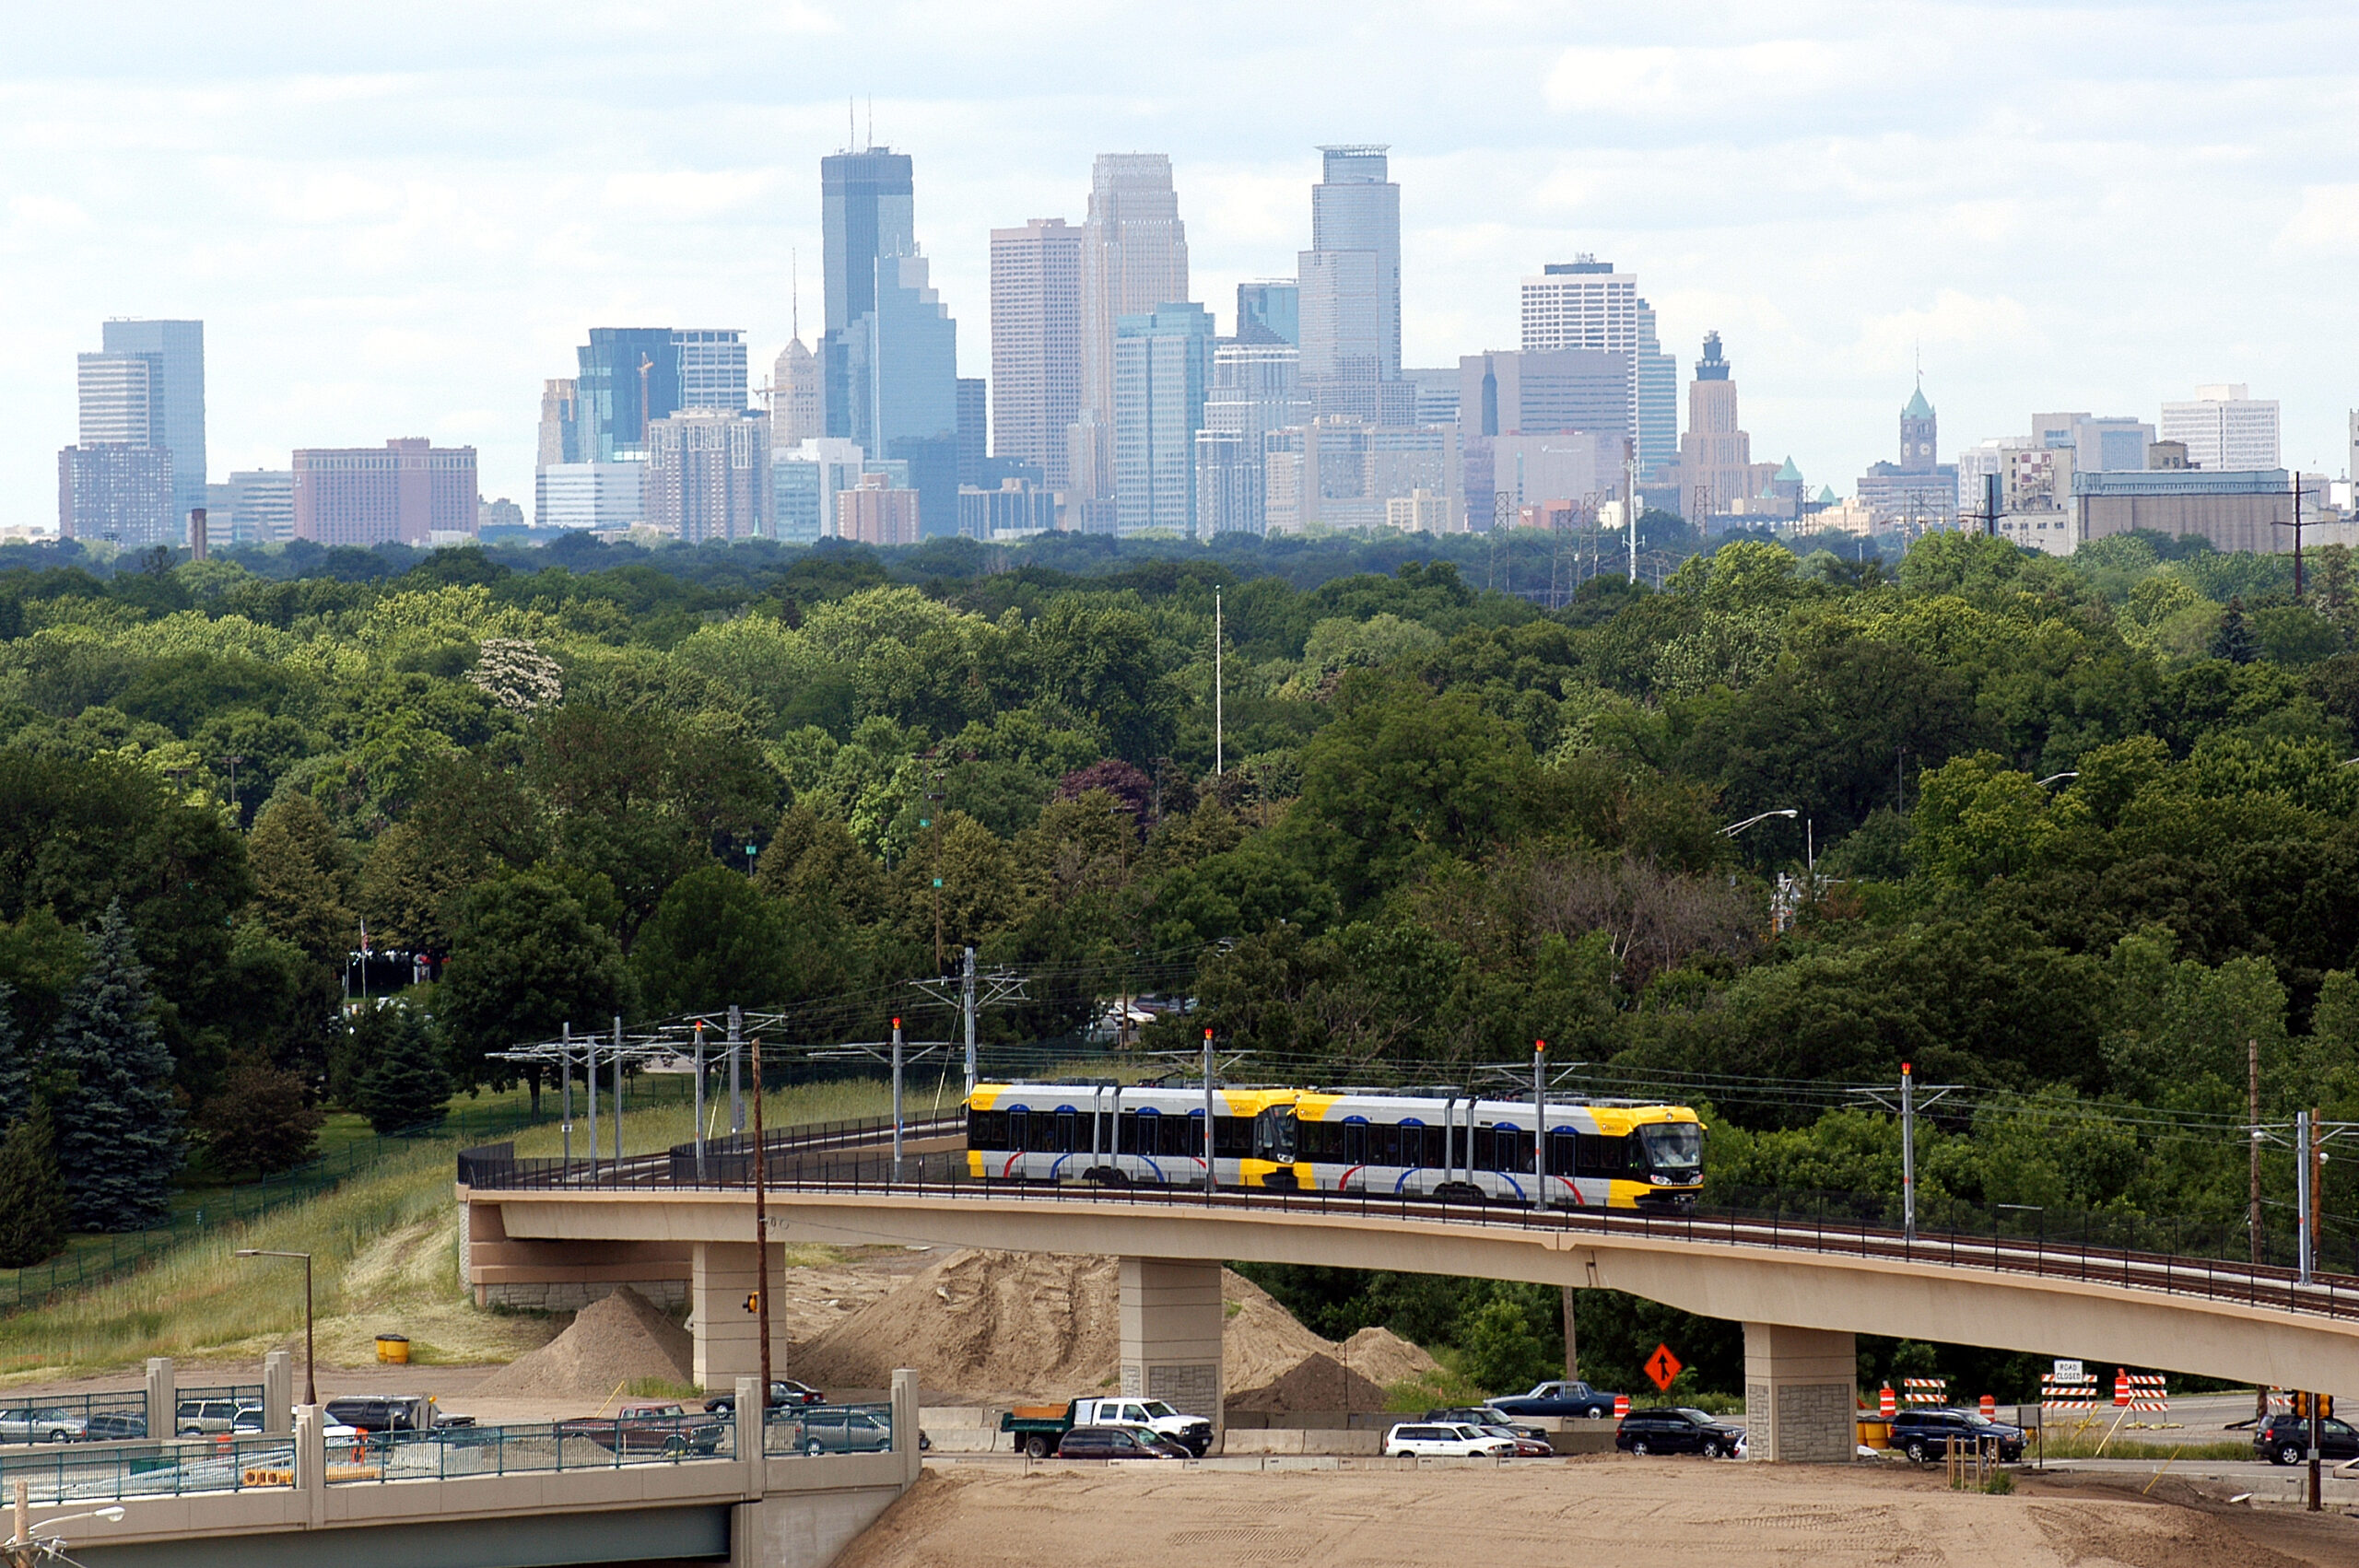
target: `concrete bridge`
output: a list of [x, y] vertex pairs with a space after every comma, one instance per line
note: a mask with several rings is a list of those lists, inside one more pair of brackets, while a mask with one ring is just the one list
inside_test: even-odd
[[[1616, 1290], [1744, 1325], [1748, 1405], [1755, 1458], [1830, 1462], [1851, 1457], [1859, 1332], [2075, 1356], [2276, 1387], [2359, 1391], [2359, 1277], [2322, 1275], [2300, 1284], [2285, 1270], [2155, 1253], [1992, 1238], [1914, 1239], [1868, 1227], [1595, 1210], [1542, 1211], [1355, 1196], [1033, 1187], [1010, 1184], [827, 1179], [774, 1158], [767, 1289], [780, 1289], [782, 1244], [911, 1244], [1118, 1257], [1121, 1260], [1121, 1387], [1220, 1416], [1221, 1262], [1245, 1260], [1456, 1275]], [[752, 1198], [745, 1187], [675, 1185], [648, 1169], [592, 1188], [563, 1173], [505, 1167], [478, 1161], [460, 1192], [467, 1278], [487, 1301], [543, 1276], [593, 1293], [651, 1270], [684, 1281], [690, 1299], [698, 1378], [711, 1387], [757, 1364], [757, 1328], [741, 1305], [757, 1282]]]
[[[599, 1445], [581, 1437], [553, 1441], [553, 1428], [464, 1430], [447, 1445], [429, 1437], [356, 1455], [323, 1439], [319, 1408], [304, 1407], [289, 1437], [75, 1445], [0, 1454], [0, 1484], [27, 1483], [33, 1537], [62, 1536], [72, 1560], [97, 1568], [313, 1568], [323, 1562], [363, 1562], [373, 1568], [557, 1568], [560, 1565], [710, 1562], [739, 1568], [824, 1568], [916, 1480], [920, 1467], [916, 1380], [905, 1372], [894, 1378], [891, 1450], [869, 1453], [779, 1453], [780, 1426], [764, 1434], [757, 1379], [741, 1378], [728, 1437], [710, 1457], [620, 1453], [601, 1463]], [[577, 1450], [569, 1469], [547, 1463], [563, 1446]], [[120, 1520], [93, 1516], [119, 1502]]]

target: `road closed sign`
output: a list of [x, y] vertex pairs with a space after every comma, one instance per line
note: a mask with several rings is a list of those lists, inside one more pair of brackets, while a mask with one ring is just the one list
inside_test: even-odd
[[2053, 1377], [2060, 1382], [2078, 1382], [2084, 1376], [2083, 1361], [2077, 1359], [2060, 1359], [2054, 1361]]

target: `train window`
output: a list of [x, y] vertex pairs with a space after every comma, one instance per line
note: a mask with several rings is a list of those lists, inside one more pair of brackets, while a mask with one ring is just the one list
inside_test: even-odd
[[1298, 1124], [1291, 1106], [1273, 1106], [1262, 1111], [1255, 1119], [1255, 1157], [1284, 1164], [1292, 1164], [1297, 1157]]
[[1187, 1117], [1170, 1117], [1161, 1118], [1162, 1153], [1170, 1156], [1201, 1156], [1203, 1152], [1203, 1123], [1202, 1110], [1191, 1112]]
[[1024, 1151], [1029, 1147], [1031, 1117], [1028, 1107], [1015, 1106], [1007, 1111], [1006, 1127], [1006, 1141], [1002, 1146], [1012, 1150]]
[[1584, 1176], [1613, 1177], [1628, 1176], [1631, 1169], [1631, 1142], [1630, 1138], [1581, 1134], [1577, 1138], [1576, 1174]]
[[1553, 1176], [1579, 1175], [1578, 1132], [1567, 1129], [1552, 1129], [1548, 1141], [1548, 1169]]
[[1007, 1114], [1003, 1111], [974, 1110], [969, 1113], [968, 1147], [980, 1149], [1000, 1149], [1007, 1147], [1006, 1139]]
[[1071, 1106], [1058, 1107], [1055, 1117], [1056, 1152], [1069, 1153], [1077, 1149], [1079, 1113]]
[[1368, 1160], [1368, 1124], [1364, 1117], [1354, 1117], [1345, 1118], [1343, 1127], [1343, 1160], [1349, 1164], [1366, 1164]]
[[1532, 1137], [1528, 1131], [1507, 1124], [1496, 1124], [1490, 1130], [1490, 1158], [1483, 1164], [1485, 1168], [1506, 1173], [1529, 1172], [1532, 1168]]
[[1157, 1127], [1162, 1118], [1158, 1111], [1152, 1106], [1125, 1112], [1121, 1117], [1120, 1153], [1153, 1155], [1157, 1153]]

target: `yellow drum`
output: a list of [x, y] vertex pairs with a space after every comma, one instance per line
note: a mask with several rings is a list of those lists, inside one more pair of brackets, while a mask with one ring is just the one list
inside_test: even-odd
[[375, 1340], [377, 1358], [382, 1363], [405, 1364], [410, 1361], [409, 1343], [406, 1337], [398, 1335], [378, 1335]]

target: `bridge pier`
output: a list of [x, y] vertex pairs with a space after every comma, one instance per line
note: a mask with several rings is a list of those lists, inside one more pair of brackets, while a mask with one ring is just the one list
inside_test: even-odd
[[[759, 1288], [770, 1290], [774, 1301], [783, 1281], [782, 1247], [777, 1243], [769, 1244], [768, 1286], [758, 1284], [754, 1243], [698, 1242], [693, 1245], [691, 1263], [691, 1308], [688, 1322], [693, 1340], [693, 1376], [698, 1386], [711, 1392], [733, 1387], [737, 1376], [760, 1377], [761, 1353], [757, 1315], [745, 1309], [747, 1299]], [[789, 1372], [774, 1317], [772, 1321], [772, 1374], [781, 1377]]]
[[1757, 1461], [1800, 1463], [1849, 1463], [1857, 1454], [1855, 1334], [1747, 1321], [1743, 1324], [1749, 1459]]
[[1183, 1413], [1205, 1415], [1219, 1433], [1223, 1426], [1222, 1354], [1225, 1316], [1221, 1262], [1123, 1256], [1120, 1260], [1119, 1328], [1121, 1391], [1123, 1395], [1167, 1400]]

